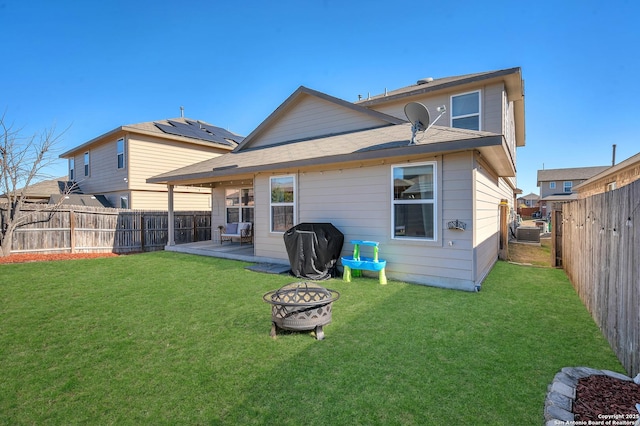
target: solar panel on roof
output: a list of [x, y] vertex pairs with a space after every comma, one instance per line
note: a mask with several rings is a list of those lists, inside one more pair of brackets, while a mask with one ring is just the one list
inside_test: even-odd
[[156, 123], [153, 124], [165, 133], [179, 136], [183, 136], [182, 135], [178, 129], [172, 126]]
[[201, 130], [198, 125], [193, 125], [172, 121], [168, 121], [173, 125], [186, 136], [191, 137], [207, 140], [211, 139], [207, 133]]
[[225, 139], [201, 129], [199, 124], [187, 124], [170, 120], [167, 121], [172, 125], [167, 125], [159, 123], [154, 123], [155, 126], [165, 133], [180, 136], [212, 142], [228, 146], [232, 146], [234, 145]]
[[239, 143], [244, 138], [238, 135], [232, 133], [222, 128], [202, 123], [200, 123], [201, 126], [210, 132], [221, 137], [225, 139], [229, 139]]

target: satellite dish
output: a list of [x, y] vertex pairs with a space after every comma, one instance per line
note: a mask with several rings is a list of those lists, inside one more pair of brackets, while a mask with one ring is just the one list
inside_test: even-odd
[[430, 121], [429, 113], [427, 108], [423, 104], [416, 102], [411, 102], [406, 104], [404, 110], [405, 114], [412, 125], [412, 136], [410, 144], [415, 144], [415, 139], [416, 133], [419, 131], [424, 131], [428, 128]]
[[430, 123], [430, 116], [427, 107], [421, 103], [417, 102], [411, 102], [406, 104], [404, 110], [405, 114], [412, 125], [412, 136], [410, 144], [415, 144], [415, 137], [418, 131], [427, 131], [446, 111], [446, 107], [444, 105], [437, 108], [437, 110], [440, 114], [434, 121], [433, 123]]
[[418, 131], [424, 131], [428, 127], [430, 120], [429, 113], [427, 109], [423, 104], [416, 102], [411, 102], [406, 105], [404, 109], [406, 115], [408, 119]]

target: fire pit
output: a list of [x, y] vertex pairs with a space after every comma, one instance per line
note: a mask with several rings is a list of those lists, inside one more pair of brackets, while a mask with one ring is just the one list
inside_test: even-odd
[[271, 337], [275, 337], [278, 328], [297, 331], [302, 330], [311, 330], [315, 329], [316, 339], [321, 341], [324, 337], [323, 326], [331, 322], [332, 314], [332, 303], [341, 296], [337, 291], [328, 289], [309, 282], [300, 282], [286, 285], [277, 290], [270, 291], [263, 295], [263, 300], [272, 305], [272, 322]]

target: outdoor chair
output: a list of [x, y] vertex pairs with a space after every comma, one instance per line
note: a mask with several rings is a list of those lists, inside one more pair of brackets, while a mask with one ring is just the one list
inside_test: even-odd
[[220, 236], [220, 241], [222, 245], [226, 241], [232, 241], [236, 239], [240, 241], [241, 246], [243, 242], [246, 243], [252, 243], [252, 222], [234, 222], [226, 224], [226, 225], [223, 231]]

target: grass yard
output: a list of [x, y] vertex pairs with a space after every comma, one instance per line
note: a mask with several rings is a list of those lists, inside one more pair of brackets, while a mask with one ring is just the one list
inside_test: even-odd
[[566, 366], [586, 366], [625, 372], [560, 269], [517, 266], [499, 261], [478, 294], [393, 282], [381, 287], [376, 279], [330, 280], [320, 284], [339, 291], [342, 297], [334, 304], [333, 323], [325, 327], [325, 340], [317, 341], [308, 333], [286, 333], [270, 339], [270, 306], [262, 301], [262, 294], [296, 280], [292, 277], [257, 273], [243, 269], [246, 263], [165, 252], [158, 252], [113, 258], [5, 265], [0, 267], [0, 424], [137, 424], [420, 425], [541, 425], [546, 388], [558, 370]]

